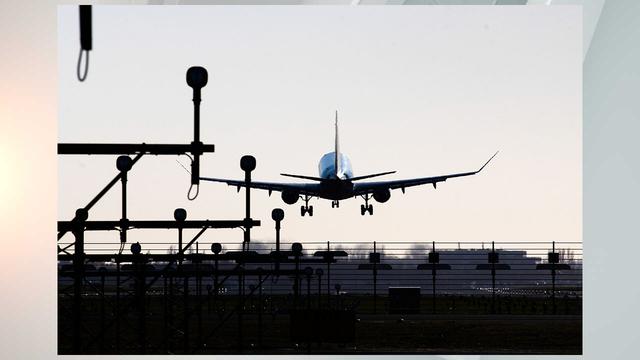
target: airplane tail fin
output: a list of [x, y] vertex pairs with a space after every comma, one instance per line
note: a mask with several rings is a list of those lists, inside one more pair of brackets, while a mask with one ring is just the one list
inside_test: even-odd
[[338, 124], [338, 112], [336, 109], [335, 118], [335, 139], [334, 156], [335, 154], [334, 161], [334, 166], [335, 173], [334, 175], [337, 179], [341, 171], [340, 166], [340, 154], [339, 145]]

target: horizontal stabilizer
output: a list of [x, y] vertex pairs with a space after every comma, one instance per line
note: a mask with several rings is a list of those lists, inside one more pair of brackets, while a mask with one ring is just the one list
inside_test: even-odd
[[281, 173], [280, 175], [288, 177], [303, 179], [307, 180], [318, 181], [322, 181], [326, 179], [324, 179], [317, 177], [307, 176], [301, 175], [289, 174]]
[[379, 173], [374, 174], [359, 176], [351, 178], [348, 180], [355, 181], [371, 178], [386, 175], [395, 173], [397, 171], [391, 171], [387, 172]]

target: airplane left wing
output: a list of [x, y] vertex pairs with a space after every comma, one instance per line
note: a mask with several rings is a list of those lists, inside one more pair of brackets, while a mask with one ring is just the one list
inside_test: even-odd
[[404, 192], [404, 188], [427, 184], [432, 184], [435, 189], [437, 182], [443, 182], [450, 178], [469, 176], [474, 175], [482, 171], [487, 164], [499, 153], [497, 152], [481, 167], [476, 171], [452, 174], [431, 177], [397, 180], [372, 182], [354, 183], [354, 191], [355, 195], [362, 195], [375, 192], [377, 190], [388, 190], [401, 188]]
[[[292, 190], [298, 192], [303, 195], [318, 196], [319, 188], [319, 183], [281, 183], [263, 182], [251, 181], [251, 188], [264, 190], [268, 190], [270, 192], [275, 191], [280, 192], [288, 190]], [[241, 180], [222, 179], [218, 178], [200, 177], [200, 180], [225, 183], [230, 186], [235, 186], [239, 189], [242, 187], [246, 187], [245, 181]]]

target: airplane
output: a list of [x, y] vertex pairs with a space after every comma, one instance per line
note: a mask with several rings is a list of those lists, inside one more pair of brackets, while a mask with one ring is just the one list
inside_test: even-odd
[[[349, 158], [340, 152], [338, 132], [338, 115], [336, 110], [335, 127], [335, 140], [334, 151], [323, 155], [319, 162], [319, 177], [281, 173], [282, 176], [313, 181], [305, 183], [280, 183], [251, 181], [250, 187], [269, 191], [269, 196], [274, 191], [281, 192], [281, 198], [286, 204], [293, 205], [301, 198], [305, 203], [301, 208], [301, 216], [313, 216], [313, 206], [308, 203], [314, 197], [332, 200], [332, 208], [339, 208], [339, 201], [360, 196], [364, 201], [360, 209], [362, 217], [367, 213], [373, 216], [373, 205], [368, 203], [372, 198], [381, 204], [388, 201], [391, 195], [390, 190], [399, 189], [405, 194], [405, 188], [419, 185], [432, 184], [435, 190], [437, 182], [443, 182], [450, 178], [474, 175], [482, 171], [485, 167], [498, 153], [497, 151], [482, 167], [475, 171], [429, 177], [398, 180], [366, 182], [359, 182], [362, 180], [392, 174], [397, 171], [390, 171], [360, 176], [354, 176]], [[231, 186], [235, 186], [239, 189], [246, 186], [245, 181], [205, 177], [200, 177], [200, 180], [225, 183]]]

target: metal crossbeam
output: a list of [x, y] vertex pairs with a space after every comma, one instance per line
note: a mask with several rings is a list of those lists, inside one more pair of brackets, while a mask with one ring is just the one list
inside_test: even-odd
[[199, 154], [206, 153], [213, 153], [216, 147], [212, 144], [193, 143], [191, 144], [145, 144], [147, 143], [135, 144], [103, 143], [58, 143], [58, 154], [63, 155], [115, 155], [136, 154], [167, 155], [179, 155], [187, 153]]
[[[260, 220], [188, 220], [180, 222], [173, 220], [133, 220], [125, 221], [115, 220], [113, 221], [87, 221], [82, 224], [85, 231], [110, 230], [115, 230], [124, 227], [131, 229], [172, 229], [215, 228], [234, 228], [250, 226], [260, 226]], [[72, 231], [78, 224], [72, 221], [58, 221], [58, 231]]]

